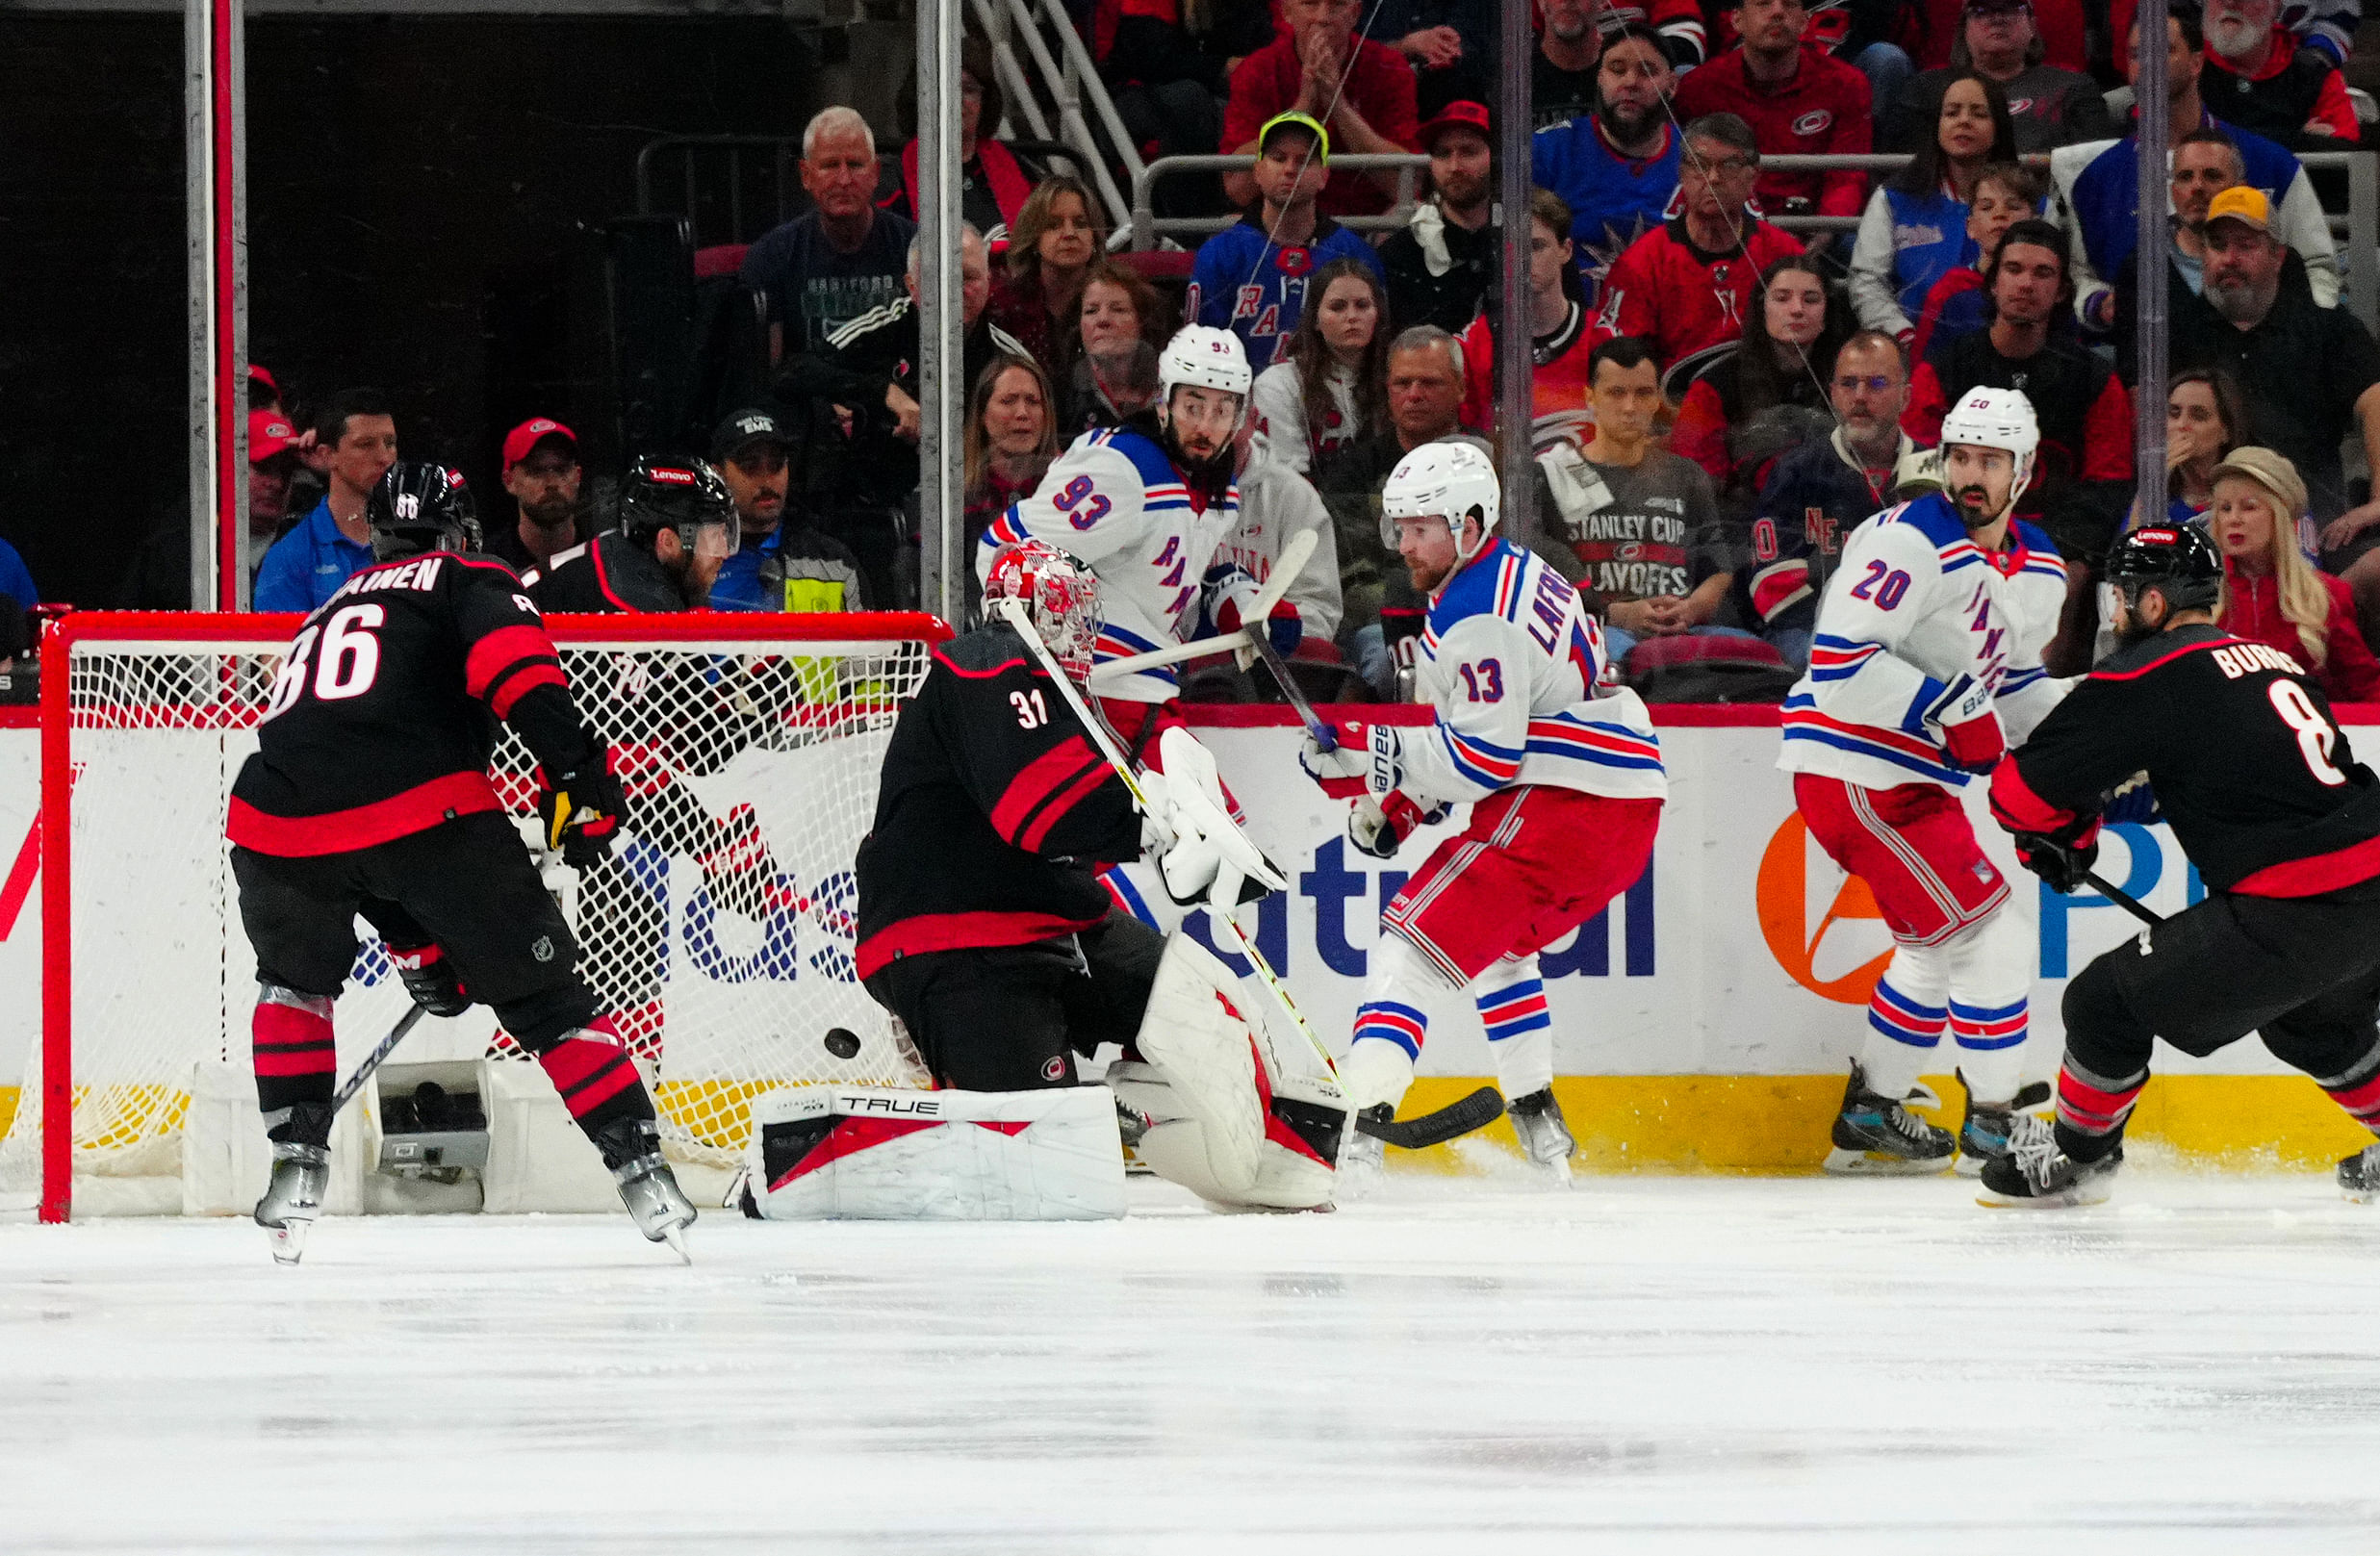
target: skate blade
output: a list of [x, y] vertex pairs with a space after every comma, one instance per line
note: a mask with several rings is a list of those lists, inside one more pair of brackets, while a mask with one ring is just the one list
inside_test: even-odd
[[2357, 1204], [2380, 1204], [2380, 1186], [2359, 1188], [2341, 1186], [2342, 1197], [2347, 1202]]
[[2088, 1208], [2104, 1204], [2111, 1197], [2111, 1186], [2103, 1183], [2091, 1186], [2081, 1186], [2047, 1196], [2018, 1196], [2002, 1194], [1987, 1187], [1979, 1190], [1976, 1203], [1989, 1209], [2054, 1210]]
[[686, 1245], [681, 1227], [672, 1226], [662, 1230], [661, 1237], [678, 1256], [683, 1264], [691, 1267], [692, 1262], [690, 1253]]
[[1833, 1146], [1822, 1165], [1827, 1174], [1841, 1176], [1930, 1176], [1943, 1174], [1951, 1165], [1951, 1158], [1909, 1159]]
[[312, 1221], [293, 1218], [278, 1226], [267, 1227], [273, 1259], [277, 1264], [288, 1266], [299, 1264]]
[[1974, 1156], [1963, 1153], [1958, 1154], [1952, 1169], [1957, 1176], [1971, 1180], [1979, 1180], [1987, 1162], [1992, 1159], [1985, 1156]]
[[1570, 1160], [1566, 1157], [1534, 1163], [1537, 1169], [1550, 1186], [1565, 1188], [1571, 1187], [1574, 1179]]

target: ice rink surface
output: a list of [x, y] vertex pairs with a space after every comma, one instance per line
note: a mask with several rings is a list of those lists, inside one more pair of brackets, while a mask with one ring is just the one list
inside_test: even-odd
[[30, 1552], [1457, 1551], [2380, 1550], [2380, 1208], [2347, 1206], [2316, 1176], [2210, 1178], [2133, 1168], [2108, 1208], [2060, 1214], [1981, 1211], [1960, 1183], [1596, 1177], [1564, 1193], [1498, 1180], [1408, 1179], [1336, 1215], [1219, 1217], [1147, 1184], [1129, 1221], [1080, 1226], [766, 1225], [706, 1212], [689, 1270], [614, 1218], [383, 1218], [320, 1222], [300, 1269], [274, 1268], [257, 1229], [236, 1221], [0, 1226], [0, 1551]]

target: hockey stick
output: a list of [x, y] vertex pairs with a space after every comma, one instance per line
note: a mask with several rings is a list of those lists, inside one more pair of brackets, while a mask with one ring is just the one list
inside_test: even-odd
[[1254, 633], [1268, 618], [1319, 543], [1315, 532], [1308, 529], [1291, 537], [1250, 609], [1248, 623], [1231, 632], [1106, 661], [1093, 668], [1092, 678], [1118, 677], [1167, 665], [1234, 651], [1242, 669], [1249, 665]]
[[2145, 925], [2154, 926], [2163, 924], [2164, 918], [2120, 888], [2112, 884], [2093, 871], [2086, 870], [2082, 873], [2082, 880], [2108, 900], [2126, 910]]
[[371, 1053], [361, 1062], [356, 1070], [336, 1091], [332, 1100], [332, 1110], [335, 1115], [361, 1088], [389, 1057], [425, 1013], [421, 1006], [413, 1005]]
[[[1402, 1149], [1417, 1150], [1441, 1144], [1489, 1125], [1505, 1113], [1505, 1100], [1495, 1086], [1483, 1086], [1445, 1108], [1408, 1120], [1372, 1121], [1357, 1115], [1354, 1126], [1362, 1133]], [[1288, 665], [1267, 638], [1261, 635], [1251, 639], [1257, 654], [1280, 686], [1291, 706], [1323, 751], [1330, 752], [1340, 747], [1336, 728], [1321, 719], [1292, 677]], [[1368, 793], [1357, 803], [1377, 811], [1377, 804]]]
[[[1033, 625], [1025, 601], [1011, 599], [998, 601], [996, 606], [1040, 663], [1099, 751], [1125, 784], [1143, 815], [1151, 812], [1147, 795], [1113, 733], [1062, 670]], [[1281, 1008], [1305, 1036], [1336, 1080], [1336, 1061], [1299, 1011], [1282, 982], [1223, 905], [1237, 899], [1241, 878], [1238, 872], [1226, 867], [1210, 889], [1210, 921], [1219, 926], [1235, 949], [1252, 968]]]

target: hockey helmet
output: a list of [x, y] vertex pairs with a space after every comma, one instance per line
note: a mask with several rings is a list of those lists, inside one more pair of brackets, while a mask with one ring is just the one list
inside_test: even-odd
[[399, 560], [435, 550], [478, 551], [483, 544], [473, 499], [460, 472], [435, 463], [401, 460], [392, 465], [368, 496], [366, 514], [375, 556], [379, 561]]
[[715, 469], [701, 460], [638, 456], [623, 478], [618, 502], [619, 527], [629, 540], [649, 552], [661, 530], [674, 529], [688, 553], [700, 551], [706, 541], [717, 555], [732, 555], [738, 548], [740, 529], [732, 495]]
[[2106, 564], [2106, 579], [2136, 611], [2144, 589], [2155, 587], [2172, 611], [2218, 609], [2223, 574], [2220, 554], [2205, 531], [2195, 524], [2158, 523], [2138, 527], [2122, 536], [2111, 549]]
[[[1399, 519], [1443, 517], [1456, 537], [1458, 560], [1467, 561], [1489, 544], [1499, 520], [1500, 485], [1487, 454], [1472, 442], [1451, 440], [1425, 444], [1403, 455], [1393, 471], [1382, 493], [1382, 537], [1392, 553], [1397, 550], [1396, 523]], [[1465, 550], [1461, 537], [1462, 520], [1476, 514], [1482, 533], [1476, 545]]]
[[1071, 680], [1087, 683], [1100, 625], [1097, 580], [1088, 565], [1045, 541], [1031, 539], [1002, 548], [994, 557], [985, 585], [984, 598], [987, 620], [1004, 620], [991, 609], [1002, 599], [1024, 600], [1035, 627]]
[[1161, 403], [1167, 402], [1175, 386], [1200, 387], [1245, 396], [1249, 394], [1253, 376], [1241, 343], [1230, 330], [1191, 323], [1176, 332], [1160, 354], [1158, 378]]
[[2009, 500], [2010, 510], [2033, 479], [2039, 438], [2036, 415], [2027, 395], [2019, 390], [1978, 386], [1967, 391], [1942, 421], [1938, 446], [1945, 454], [1954, 444], [2007, 450], [2012, 457], [2015, 469]]

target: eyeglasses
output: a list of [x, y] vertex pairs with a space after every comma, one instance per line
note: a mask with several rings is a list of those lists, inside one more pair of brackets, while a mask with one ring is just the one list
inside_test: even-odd
[[1752, 159], [1739, 156], [1712, 159], [1702, 159], [1689, 156], [1680, 164], [1680, 177], [1690, 174], [1708, 180], [1724, 175], [1738, 174], [1756, 170], [1756, 163]]
[[1895, 387], [1895, 382], [1889, 375], [1878, 374], [1865, 375], [1838, 374], [1833, 381], [1837, 389], [1847, 392], [1855, 392], [1863, 387], [1871, 393], [1881, 394]]

